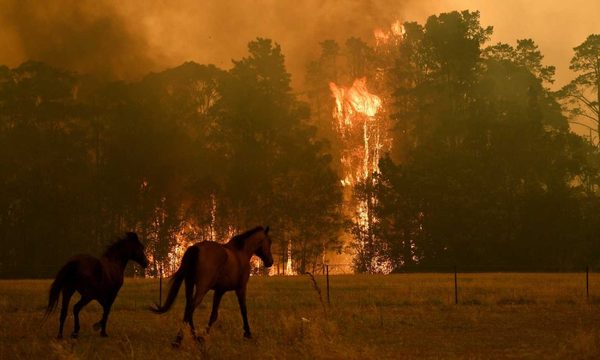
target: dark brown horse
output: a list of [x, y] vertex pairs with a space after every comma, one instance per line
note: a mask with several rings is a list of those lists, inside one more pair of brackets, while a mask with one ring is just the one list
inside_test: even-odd
[[[214, 290], [212, 309], [207, 329], [208, 334], [210, 328], [217, 319], [220, 301], [225, 292], [235, 290], [243, 320], [244, 337], [251, 338], [251, 333], [247, 318], [246, 299], [246, 289], [250, 273], [250, 260], [254, 254], [261, 259], [266, 268], [272, 266], [273, 262], [271, 251], [271, 240], [268, 234], [269, 228], [258, 227], [233, 237], [226, 245], [208, 241], [195, 244], [189, 247], [184, 254], [180, 267], [172, 277], [170, 289], [165, 304], [151, 309], [157, 313], [165, 313], [170, 309], [174, 302], [181, 284], [185, 279], [185, 286], [186, 304], [184, 312], [183, 322], [189, 325], [192, 333], [199, 341], [203, 338], [196, 335], [193, 319], [194, 310], [201, 302], [206, 293], [210, 290]], [[180, 329], [173, 345], [178, 346], [183, 338], [183, 331]], [[194, 295], [194, 285], [196, 290]]]
[[93, 300], [97, 300], [103, 308], [103, 314], [101, 320], [94, 325], [94, 330], [101, 330], [101, 336], [106, 337], [106, 325], [111, 307], [123, 283], [125, 266], [130, 259], [145, 268], [149, 263], [144, 253], [144, 247], [138, 239], [136, 233], [130, 232], [109, 247], [100, 259], [87, 255], [79, 255], [72, 258], [60, 269], [50, 289], [48, 306], [46, 312], [46, 316], [53, 312], [56, 307], [61, 291], [62, 293], [62, 303], [58, 338], [62, 338], [64, 324], [68, 309], [70, 300], [75, 291], [79, 292], [81, 296], [80, 300], [73, 306], [74, 328], [71, 338], [77, 338], [80, 329], [79, 314], [83, 307]]

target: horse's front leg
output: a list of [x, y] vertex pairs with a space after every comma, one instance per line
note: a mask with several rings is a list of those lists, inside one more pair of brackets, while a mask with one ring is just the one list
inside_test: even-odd
[[243, 288], [236, 290], [236, 293], [243, 321], [244, 337], [249, 339], [253, 338], [252, 337], [247, 317], [246, 298], [246, 289], [244, 286]]
[[112, 298], [101, 302], [101, 304], [103, 308], [103, 314], [101, 320], [93, 325], [94, 329], [96, 330], [100, 330], [100, 335], [103, 337], [107, 337], [106, 328], [108, 318], [112, 305], [114, 301], [114, 297]]

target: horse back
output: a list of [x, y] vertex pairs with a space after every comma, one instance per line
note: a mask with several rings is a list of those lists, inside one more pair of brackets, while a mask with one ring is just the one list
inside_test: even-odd
[[90, 255], [83, 254], [81, 255], [77, 255], [69, 259], [66, 266], [68, 265], [72, 267], [73, 271], [71, 277], [72, 286], [81, 293], [88, 293], [93, 292], [104, 285], [107, 279], [106, 272], [103, 268], [103, 265], [101, 260]]
[[68, 263], [75, 263], [78, 277], [87, 278], [99, 278], [102, 274], [102, 266], [101, 261], [97, 258], [90, 255], [84, 254], [74, 256], [70, 259], [69, 259]]
[[240, 261], [239, 257], [234, 250], [225, 245], [210, 241], [205, 241], [200, 243], [195, 244], [199, 249], [199, 255], [196, 278], [202, 282], [207, 282], [211, 288], [219, 288], [225, 290], [232, 290], [238, 288], [243, 278], [243, 266]]
[[211, 241], [204, 241], [194, 245], [199, 249], [198, 256], [198, 268], [201, 268], [203, 270], [216, 271], [226, 262], [227, 258], [227, 253], [222, 244]]

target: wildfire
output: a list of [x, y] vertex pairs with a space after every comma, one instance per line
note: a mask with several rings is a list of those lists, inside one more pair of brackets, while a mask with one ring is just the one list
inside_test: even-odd
[[395, 22], [391, 24], [389, 30], [384, 30], [380, 28], [376, 28], [373, 32], [376, 41], [376, 45], [383, 45], [388, 43], [392, 40], [395, 41], [399, 41], [403, 39], [406, 32], [404, 26], [400, 20], [396, 20]]
[[[354, 80], [351, 87], [344, 87], [331, 82], [329, 86], [335, 102], [333, 112], [333, 117], [341, 144], [342, 184], [346, 189], [346, 196], [354, 191], [354, 185], [364, 181], [376, 182], [372, 175], [379, 173], [379, 161], [382, 152], [391, 150], [392, 138], [388, 135], [391, 125], [388, 118], [382, 114], [385, 95], [377, 95], [368, 91], [366, 76]], [[372, 234], [371, 227], [375, 220], [372, 207], [376, 200], [372, 199], [352, 200], [352, 196], [347, 196], [345, 205], [348, 211], [353, 214], [357, 226], [362, 234], [358, 240], [364, 245]], [[379, 29], [374, 30], [375, 41], [377, 46], [394, 45], [403, 40], [405, 35], [405, 29], [400, 21], [394, 21], [387, 30]], [[391, 264], [374, 257], [373, 266], [378, 272], [387, 273], [391, 272]], [[374, 81], [381, 81], [382, 77], [375, 76]], [[379, 76], [385, 72], [385, 67], [380, 69]]]
[[[385, 95], [377, 95], [369, 91], [366, 77], [360, 77], [353, 80], [352, 86], [346, 87], [330, 82], [329, 87], [335, 102], [332, 115], [336, 122], [335, 126], [341, 141], [342, 184], [346, 189], [346, 194], [350, 194], [353, 190], [353, 186], [362, 181], [369, 179], [371, 175], [379, 172], [379, 166], [380, 154], [391, 149], [391, 139], [388, 132], [391, 127], [386, 117], [382, 115], [384, 104]], [[211, 195], [209, 208], [210, 224], [190, 226], [175, 235], [175, 245], [171, 247], [169, 254], [160, 264], [156, 262], [155, 273], [159, 269], [165, 274], [175, 271], [186, 248], [195, 241], [202, 240], [208, 240], [217, 241], [225, 235], [225, 239], [233, 235], [235, 228], [228, 229], [227, 234], [221, 234], [217, 232], [217, 199], [215, 195]], [[399, 21], [395, 21], [385, 30], [380, 28], [373, 30], [376, 46], [393, 45], [403, 40], [406, 32], [403, 24]], [[358, 225], [368, 232], [372, 217], [369, 202], [361, 201], [347, 206], [355, 214]], [[292, 258], [292, 244], [288, 241], [287, 248], [287, 260], [283, 267], [283, 273], [287, 275], [295, 274]], [[278, 269], [274, 267], [269, 270], [270, 275], [276, 274]], [[260, 265], [259, 259], [253, 259], [253, 264]], [[370, 80], [381, 82], [381, 78], [376, 77]], [[144, 188], [148, 183], [143, 183]]]
[[[344, 168], [344, 175], [341, 181], [344, 186], [349, 185], [366, 178], [376, 169], [379, 158], [379, 151], [381, 147], [379, 125], [375, 120], [383, 102], [380, 97], [369, 92], [366, 78], [359, 78], [354, 80], [353, 85], [348, 88], [337, 85], [333, 82], [329, 84], [333, 96], [335, 100], [335, 105], [332, 116], [337, 120], [337, 131], [345, 142], [341, 161]], [[362, 137], [362, 146], [356, 147], [353, 138]], [[352, 126], [362, 124], [362, 131], [355, 130]]]
[[396, 36], [403, 37], [406, 33], [406, 31], [404, 26], [400, 20], [397, 20], [390, 26], [392, 34]]
[[368, 117], [374, 117], [377, 113], [382, 104], [381, 99], [376, 95], [370, 93], [367, 88], [366, 83], [366, 78], [362, 77], [354, 80], [353, 84], [350, 88], [338, 87], [335, 83], [331, 82], [329, 86], [335, 98], [336, 104], [334, 111], [334, 117], [340, 120], [340, 125], [343, 124], [348, 126], [352, 126], [352, 117], [356, 114], [362, 114]]

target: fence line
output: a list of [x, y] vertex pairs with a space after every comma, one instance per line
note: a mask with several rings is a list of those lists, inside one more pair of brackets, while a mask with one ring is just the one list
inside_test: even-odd
[[[459, 266], [438, 266], [436, 267], [418, 268], [407, 270], [400, 273], [405, 274], [437, 273], [453, 275], [453, 286], [454, 304], [460, 304], [459, 292], [460, 288], [459, 274], [494, 273], [537, 273], [544, 274], [577, 273], [581, 274], [585, 273], [585, 298], [588, 303], [591, 299], [590, 276], [593, 272], [593, 268], [589, 266], [581, 267], [578, 269], [573, 268], [555, 267], [537, 268], [525, 267], [519, 268], [503, 266], [494, 268], [489, 266], [486, 271], [481, 271], [479, 267]], [[330, 282], [335, 285], [335, 278], [330, 279], [330, 275], [348, 274], [334, 270], [337, 269], [346, 269], [353, 265], [346, 263], [328, 264], [326, 263], [315, 266], [313, 274], [317, 275], [319, 273], [326, 278], [327, 304], [331, 304], [330, 287]], [[162, 304], [163, 273], [161, 268], [158, 278], [158, 303]], [[10, 279], [4, 275], [8, 275], [0, 272], [0, 279]], [[43, 268], [48, 269], [51, 267], [41, 266], [36, 268]], [[583, 289], [583, 278], [581, 284]], [[14, 277], [11, 279], [19, 279]]]
[[[506, 266], [488, 267], [486, 271], [481, 271], [481, 267], [476, 266], [468, 267], [460, 267], [455, 266], [451, 267], [447, 266], [435, 266], [437, 267], [417, 268], [395, 273], [398, 274], [419, 274], [428, 273], [453, 274], [453, 286], [454, 304], [459, 305], [459, 273], [467, 274], [486, 273], [521, 273], [558, 274], [581, 273], [583, 268], [547, 267], [543, 268], [539, 267], [534, 268], [530, 267], [523, 267], [519, 268]], [[342, 267], [348, 267], [354, 264], [341, 264], [321, 264], [316, 268], [321, 270], [321, 275], [326, 276], [327, 296], [327, 303], [330, 304], [330, 287], [329, 268]], [[587, 302], [590, 303], [590, 274], [592, 270], [591, 266], [586, 266], [583, 271], [585, 272], [585, 297]], [[333, 271], [332, 275], [337, 275]]]
[[[459, 273], [492, 273], [496, 272], [517, 273], [565, 273], [594, 272], [595, 266], [521, 266], [503, 265], [495, 264], [483, 266], [477, 265], [473, 266], [457, 264], [458, 265], [421, 266], [415, 266], [402, 269], [393, 273], [453, 273], [456, 266]], [[35, 265], [26, 268], [27, 272], [19, 271], [12, 269], [7, 269], [0, 266], [0, 279], [16, 279], [53, 278], [60, 268], [62, 264], [60, 265]], [[350, 263], [318, 263], [313, 266], [312, 265], [306, 269], [315, 274], [325, 275], [325, 270], [324, 265], [328, 266], [331, 275], [348, 274], [355, 274], [354, 269], [354, 264]], [[284, 263], [279, 262], [274, 264], [273, 269], [270, 275], [284, 275], [285, 265]], [[146, 277], [146, 275], [140, 272], [137, 266], [130, 268], [128, 265], [125, 275], [136, 277]], [[159, 278], [160, 269], [155, 277]], [[164, 273], [163, 268], [163, 277], [168, 277]], [[263, 274], [258, 272], [253, 275]], [[298, 271], [293, 273], [298, 276]]]

